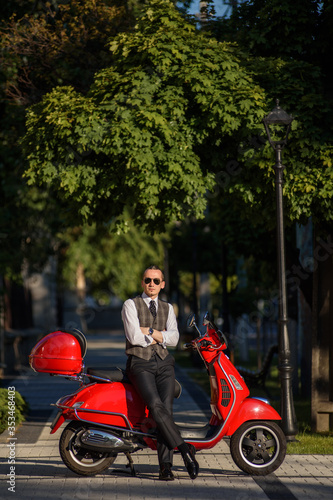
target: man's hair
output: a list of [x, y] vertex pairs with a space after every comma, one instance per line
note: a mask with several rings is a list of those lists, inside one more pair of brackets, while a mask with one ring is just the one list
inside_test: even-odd
[[162, 276], [162, 280], [164, 281], [165, 277], [164, 279], [164, 274], [163, 270], [159, 267], [155, 265], [152, 265], [145, 269], [145, 270], [143, 274], [143, 277], [147, 271], [150, 270], [159, 270], [161, 272]]

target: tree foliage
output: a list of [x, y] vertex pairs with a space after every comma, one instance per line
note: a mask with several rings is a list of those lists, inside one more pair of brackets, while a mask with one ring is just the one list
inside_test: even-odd
[[140, 229], [131, 224], [127, 233], [123, 233], [117, 236], [111, 235], [109, 229], [94, 224], [68, 229], [61, 237], [63, 248], [61, 253], [64, 257], [62, 268], [63, 280], [67, 286], [72, 286], [75, 281], [75, 276], [79, 264], [83, 267], [88, 284], [88, 288], [92, 294], [99, 294], [104, 291], [106, 295], [114, 294], [119, 298], [123, 300], [140, 292], [140, 283], [143, 270], [153, 264], [158, 265], [163, 269], [164, 263], [164, 246], [168, 239], [166, 235], [150, 236], [145, 235]]
[[29, 105], [40, 100], [43, 94], [58, 85], [71, 85], [82, 92], [86, 91], [92, 80], [95, 71], [109, 63], [110, 59], [109, 51], [105, 47], [107, 40], [121, 30], [130, 26], [130, 17], [125, 17], [125, 11], [123, 7], [108, 4], [99, 0], [72, 0], [68, 2], [35, 2], [32, 10], [20, 18], [14, 13], [3, 26], [1, 43], [2, 53], [2, 70], [5, 80], [5, 92], [8, 99], [13, 102], [25, 105]]
[[169, 1], [152, 1], [133, 33], [119, 35], [109, 44], [113, 57], [112, 65], [97, 74], [88, 94], [84, 96], [70, 87], [58, 87], [46, 96], [41, 103], [29, 110], [27, 117], [27, 132], [23, 144], [29, 161], [28, 182], [51, 185], [65, 198], [74, 212], [87, 220], [105, 220], [122, 216], [125, 207], [131, 208], [131, 216], [137, 224], [146, 224], [153, 230], [163, 228], [166, 222], [192, 214], [201, 217], [205, 206], [204, 194], [214, 185], [212, 171], [218, 167], [228, 148], [228, 138], [244, 136], [256, 127], [264, 112], [262, 107], [264, 94], [241, 63], [241, 53], [231, 43], [219, 43], [203, 34], [196, 32], [194, 26], [185, 21]]
[[[333, 219], [332, 204], [333, 187], [332, 180], [332, 146], [333, 130], [331, 117], [333, 108], [331, 75], [332, 69], [331, 43], [333, 24], [331, 0], [320, 2], [313, 0], [298, 0], [294, 2], [271, 0], [254, 0], [242, 2], [229, 19], [212, 20], [206, 24], [215, 38], [236, 42], [248, 55], [246, 67], [260, 87], [265, 90], [267, 111], [271, 109], [278, 98], [282, 107], [294, 117], [288, 144], [283, 153], [285, 168], [284, 175], [285, 215], [288, 223], [305, 222], [311, 215], [315, 222], [329, 224]], [[247, 216], [256, 224], [265, 224], [268, 229], [275, 225], [274, 176], [274, 157], [270, 146], [266, 142], [263, 126], [258, 136], [254, 131], [238, 146], [217, 179], [221, 186], [220, 191], [229, 196], [230, 201], [238, 212]], [[231, 164], [236, 175], [230, 175]]]
[[265, 57], [292, 58], [309, 60], [317, 51], [313, 39], [318, 36], [320, 14], [319, 13], [319, 0], [295, 0], [291, 2], [276, 0], [247, 0], [240, 3], [238, 8], [234, 9], [230, 19], [226, 21], [229, 36], [246, 48], [253, 54], [259, 54]]
[[[305, 223], [311, 215], [317, 230], [327, 237], [332, 230], [332, 156], [333, 133], [332, 124], [332, 64], [333, 2], [329, 0], [323, 2], [296, 0], [292, 3], [282, 0], [254, 0], [242, 2], [229, 19], [212, 20], [205, 24], [215, 38], [236, 42], [248, 55], [247, 67], [252, 73], [254, 78], [266, 92], [268, 109], [272, 108], [278, 97], [283, 108], [295, 117], [288, 143], [283, 152], [285, 218], [288, 225], [286, 229], [288, 269], [302, 269], [295, 243], [295, 221]], [[252, 134], [240, 144], [236, 154], [231, 157], [217, 177], [216, 196], [210, 200], [210, 210], [215, 218], [217, 231], [226, 242], [230, 254], [255, 256], [258, 286], [269, 288], [270, 280], [276, 276], [270, 270], [275, 267], [276, 257], [275, 225], [276, 217], [275, 194], [274, 153], [267, 143], [263, 128], [260, 135]], [[310, 280], [301, 279], [300, 285], [310, 305], [312, 293]], [[241, 219], [248, 219], [248, 227], [244, 228]]]
[[0, 211], [0, 273], [11, 277], [20, 275], [23, 259], [31, 265], [43, 263], [50, 252], [54, 252], [55, 235], [59, 228], [66, 224], [66, 213], [62, 211], [62, 204], [59, 198], [56, 202], [52, 189], [45, 188], [29, 187], [22, 177], [25, 165], [21, 149], [18, 144], [20, 136], [24, 133], [25, 108], [41, 99], [42, 95], [49, 91], [55, 86], [61, 84], [70, 84], [85, 93], [92, 80], [94, 72], [110, 62], [111, 55], [105, 46], [109, 37], [114, 35], [122, 29], [128, 29], [131, 24], [131, 16], [127, 15], [124, 7], [107, 1], [95, 0], [84, 1], [80, 0], [46, 2], [31, 0], [16, 0], [12, 2], [2, 2], [0, 10], [0, 55], [1, 59], [0, 82], [0, 196], [2, 201]]
[[[229, 197], [254, 221], [263, 221], [272, 225], [274, 216], [272, 199], [274, 186], [272, 151], [262, 138], [262, 118], [277, 97], [282, 99], [281, 105], [296, 117], [293, 123], [292, 140], [285, 153], [285, 190], [287, 219], [301, 221], [312, 215], [319, 219], [332, 220], [332, 125], [330, 119], [332, 103], [323, 96], [321, 69], [301, 59], [255, 56], [241, 51], [234, 43], [218, 42], [208, 34], [196, 31], [193, 25], [185, 20], [168, 0], [152, 0], [132, 34], [121, 33], [110, 43], [114, 64], [98, 73], [86, 96], [69, 87], [58, 87], [46, 96], [40, 104], [29, 110], [24, 145], [29, 162], [28, 181], [51, 186], [58, 191], [77, 215], [86, 220], [108, 220], [119, 217], [120, 223], [125, 206], [131, 207], [131, 216], [137, 224], [147, 224], [152, 230], [163, 227], [165, 222], [192, 214], [200, 218], [205, 207], [205, 192], [214, 186], [213, 175], [225, 174], [231, 162], [237, 162], [237, 176], [232, 168], [229, 185], [219, 191]], [[254, 144], [252, 138], [261, 134], [261, 139]]]
[[[323, 92], [320, 69], [298, 60], [267, 59], [252, 61], [255, 66], [258, 83], [265, 88], [273, 108], [274, 97], [283, 96], [282, 107], [295, 117], [288, 144], [283, 153], [284, 171], [284, 192], [286, 220], [291, 223], [295, 221], [303, 223], [311, 216], [317, 221], [333, 221], [332, 137], [333, 133], [331, 119], [332, 105]], [[270, 146], [259, 142], [254, 145], [243, 143], [239, 158], [241, 173], [230, 185], [230, 192], [249, 207], [254, 207], [250, 214], [258, 221], [263, 218], [270, 227], [274, 221], [272, 211], [275, 187], [274, 182], [274, 157]]]

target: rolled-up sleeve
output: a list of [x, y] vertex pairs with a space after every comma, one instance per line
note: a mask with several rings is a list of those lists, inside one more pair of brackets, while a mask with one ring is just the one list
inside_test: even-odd
[[172, 305], [170, 303], [169, 306], [169, 312], [166, 326], [166, 330], [162, 332], [163, 338], [163, 344], [162, 342], [163, 347], [167, 347], [168, 346], [173, 347], [177, 345], [179, 340], [179, 333], [178, 329], [176, 316]]

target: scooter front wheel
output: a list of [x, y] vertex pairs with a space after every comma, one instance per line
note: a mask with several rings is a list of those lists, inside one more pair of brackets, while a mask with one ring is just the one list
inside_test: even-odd
[[80, 435], [88, 429], [81, 422], [73, 421], [68, 424], [62, 433], [59, 444], [59, 449], [61, 457], [64, 463], [69, 469], [77, 474], [85, 476], [95, 475], [105, 470], [115, 461], [117, 454], [110, 456], [109, 453], [93, 451], [83, 448], [79, 439]]
[[245, 472], [252, 475], [266, 475], [275, 471], [282, 463], [285, 457], [287, 444], [285, 436], [282, 430], [275, 422], [259, 421], [250, 421], [242, 424], [232, 436], [230, 442], [230, 449], [233, 460], [238, 467]]

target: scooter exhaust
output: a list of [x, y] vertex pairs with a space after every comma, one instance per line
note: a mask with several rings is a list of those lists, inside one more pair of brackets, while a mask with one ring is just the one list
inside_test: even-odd
[[96, 451], [113, 452], [117, 453], [122, 452], [134, 452], [135, 446], [131, 442], [125, 439], [115, 435], [108, 432], [97, 429], [89, 429], [84, 432], [79, 438], [81, 443], [83, 447]]

